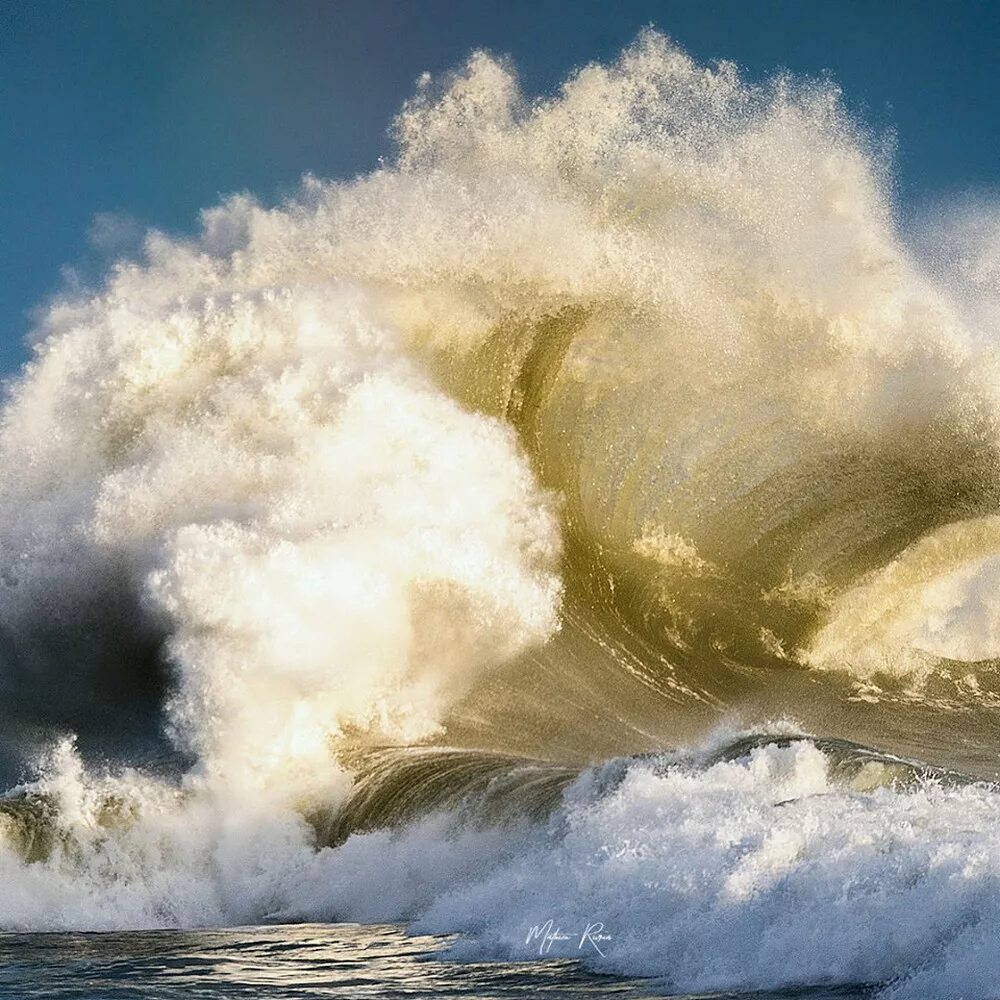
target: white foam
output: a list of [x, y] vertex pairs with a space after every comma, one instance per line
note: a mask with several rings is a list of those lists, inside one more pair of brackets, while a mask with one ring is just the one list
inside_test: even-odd
[[[51, 857], [26, 866], [10, 848], [0, 849], [5, 926], [26, 929], [186, 926], [296, 919], [408, 922], [414, 933], [461, 934], [450, 954], [460, 960], [526, 960], [539, 957], [540, 941], [528, 934], [551, 919], [568, 936], [543, 954], [572, 958], [601, 971], [662, 978], [677, 992], [766, 989], [805, 984], [883, 983], [892, 997], [988, 996], [1000, 966], [991, 943], [999, 932], [1000, 793], [991, 785], [945, 786], [931, 779], [908, 789], [837, 778], [829, 756], [808, 741], [758, 747], [737, 760], [701, 767], [679, 756], [619, 762], [582, 774], [548, 823], [505, 829], [469, 829], [445, 813], [402, 828], [354, 835], [338, 848], [314, 850], [308, 828], [294, 812], [275, 809], [267, 799], [229, 803], [191, 780], [182, 795], [134, 773], [98, 781], [84, 775], [69, 747], [59, 750], [41, 786], [58, 800], [61, 833]], [[578, 947], [582, 931], [600, 922], [608, 939], [596, 950]], [[108, 819], [108, 793], [125, 802], [126, 822]]]
[[[549, 950], [550, 957], [574, 957], [602, 971], [660, 977], [677, 993], [781, 988], [797, 984], [891, 983], [890, 996], [992, 996], [1000, 961], [989, 944], [1000, 931], [1000, 906], [995, 895], [1000, 872], [1000, 794], [990, 786], [946, 788], [932, 782], [907, 793], [886, 787], [863, 793], [837, 784], [827, 757], [811, 743], [796, 743], [786, 747], [766, 746], [738, 761], [717, 764], [702, 772], [634, 762], [611, 794], [596, 794], [592, 775], [584, 775], [569, 794], [565, 807], [514, 858], [491, 862], [491, 871], [440, 895], [413, 924], [416, 932], [464, 932], [453, 953], [461, 959], [523, 960], [538, 956], [540, 941], [527, 939], [530, 929], [551, 919], [570, 937]], [[601, 955], [579, 939], [584, 929], [599, 922], [610, 937]], [[406, 841], [400, 852], [417, 853]]]

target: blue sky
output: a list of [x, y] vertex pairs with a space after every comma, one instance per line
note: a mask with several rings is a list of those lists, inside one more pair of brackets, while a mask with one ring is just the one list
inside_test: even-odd
[[783, 0], [565, 0], [121, 0], [0, 0], [0, 373], [11, 373], [25, 358], [31, 308], [58, 289], [67, 266], [92, 277], [146, 225], [179, 232], [194, 228], [197, 211], [230, 191], [251, 190], [269, 202], [294, 187], [303, 172], [340, 178], [366, 171], [391, 150], [386, 126], [422, 71], [446, 71], [479, 46], [513, 55], [529, 92], [551, 91], [571, 69], [593, 59], [610, 59], [647, 23], [664, 30], [698, 59], [732, 58], [754, 79], [780, 68], [814, 76], [828, 71], [842, 84], [849, 107], [877, 130], [895, 130], [898, 143], [897, 182], [904, 215], [937, 200], [998, 186], [1000, 3]]

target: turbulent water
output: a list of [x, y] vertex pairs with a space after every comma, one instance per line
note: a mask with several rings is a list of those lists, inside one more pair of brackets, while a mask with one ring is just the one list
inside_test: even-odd
[[731, 65], [702, 66], [650, 31], [609, 66], [585, 66], [548, 99], [526, 98], [510, 65], [479, 53], [448, 80], [423, 80], [394, 123], [398, 155], [373, 173], [339, 184], [310, 178], [278, 208], [238, 195], [205, 212], [194, 238], [149, 233], [139, 258], [117, 263], [99, 289], [58, 296], [39, 319], [33, 359], [8, 386], [0, 430], [0, 668], [6, 796], [0, 803], [0, 928], [18, 932], [211, 927], [297, 921], [392, 923], [446, 944], [445, 956], [506, 982], [505, 961], [553, 960], [584, 996], [592, 972], [650, 979], [662, 993], [842, 988], [880, 997], [995, 996], [1000, 975], [1000, 672], [1000, 211], [985, 201], [901, 226], [893, 198], [891, 147], [850, 119], [833, 84], [784, 78], [751, 85]]

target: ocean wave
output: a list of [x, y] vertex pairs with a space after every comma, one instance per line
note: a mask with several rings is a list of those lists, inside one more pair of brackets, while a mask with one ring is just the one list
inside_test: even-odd
[[[415, 921], [417, 929], [463, 934], [454, 954], [523, 957], [526, 922], [601, 920], [614, 929], [615, 948], [588, 958], [603, 970], [662, 976], [683, 990], [867, 981], [906, 991], [979, 989], [995, 966], [984, 944], [994, 927], [996, 788], [979, 780], [996, 771], [1000, 646], [995, 214], [954, 215], [901, 235], [886, 149], [847, 116], [833, 83], [781, 77], [751, 85], [728, 63], [702, 67], [656, 32], [645, 32], [614, 64], [585, 66], [550, 97], [529, 100], [507, 63], [480, 52], [444, 81], [424, 81], [396, 119], [397, 158], [352, 182], [306, 181], [286, 203], [268, 208], [241, 194], [205, 211], [190, 239], [149, 233], [140, 259], [118, 262], [101, 288], [58, 297], [40, 317], [33, 360], [7, 387], [0, 428], [0, 666], [9, 770], [32, 768], [0, 804], [1, 927], [31, 929], [200, 925], [288, 918]], [[781, 733], [686, 755], [663, 748], [701, 744], [714, 726], [745, 730], [786, 714], [822, 739]]]

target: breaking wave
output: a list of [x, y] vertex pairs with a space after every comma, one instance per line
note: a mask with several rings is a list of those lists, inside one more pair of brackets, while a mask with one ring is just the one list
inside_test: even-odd
[[[9, 793], [0, 805], [1, 926], [38, 929], [194, 925], [305, 918], [414, 921], [418, 930], [462, 934], [455, 955], [525, 958], [525, 929], [547, 919], [605, 922], [616, 942], [596, 968], [661, 977], [687, 991], [821, 983], [882, 983], [901, 995], [988, 988], [995, 969], [998, 792], [980, 779], [995, 773], [1000, 697], [1000, 419], [996, 210], [946, 212], [903, 239], [892, 197], [890, 149], [848, 118], [830, 81], [745, 82], [732, 65], [700, 66], [660, 35], [647, 31], [613, 65], [583, 67], [552, 97], [529, 100], [508, 64], [481, 52], [445, 81], [423, 80], [395, 122], [396, 160], [348, 183], [307, 178], [293, 199], [271, 209], [242, 194], [206, 211], [193, 238], [148, 234], [141, 259], [117, 263], [100, 289], [54, 300], [39, 323], [33, 359], [8, 386], [0, 431], [0, 675]], [[704, 743], [718, 725], [766, 734], [712, 755], [663, 749]], [[822, 740], [767, 727], [788, 716]]]

